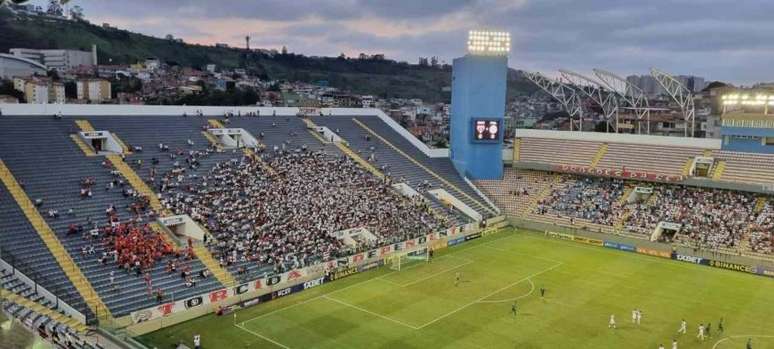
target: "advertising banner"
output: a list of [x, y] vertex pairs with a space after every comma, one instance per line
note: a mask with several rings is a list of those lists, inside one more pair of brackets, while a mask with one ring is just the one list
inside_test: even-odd
[[467, 235], [464, 237], [464, 241], [468, 241], [482, 237], [480, 233], [474, 233], [472, 234]]
[[547, 236], [554, 238], [566, 240], [574, 240], [574, 235], [562, 233], [554, 232], [546, 232]]
[[[327, 273], [330, 280], [334, 280], [383, 265], [385, 259], [397, 251], [425, 246], [446, 247], [445, 234], [457, 235], [453, 242], [449, 240], [449, 245], [465, 242], [466, 237], [461, 235], [461, 228], [451, 228], [444, 232], [434, 232], [421, 237], [385, 246], [350, 256], [336, 259], [280, 274], [271, 275], [232, 287], [218, 290], [208, 293], [173, 302], [164, 303], [157, 306], [130, 313], [133, 322], [137, 323], [171, 315], [176, 312], [192, 309], [224, 301], [232, 297], [272, 287], [272, 292], [266, 294], [245, 302], [243, 304], [256, 304], [287, 295], [325, 282], [322, 277], [303, 283], [299, 283], [301, 279], [314, 275]], [[290, 285], [278, 290], [282, 285]]]
[[580, 236], [575, 236], [574, 235], [573, 240], [580, 243], [588, 244], [596, 246], [603, 246], [603, 244], [604, 244], [602, 240], [588, 238]]
[[709, 260], [708, 260], [704, 258], [687, 255], [679, 254], [680, 253], [676, 253], [672, 254], [672, 259], [689, 263], [705, 265], [709, 265]]
[[765, 267], [761, 266], [758, 266], [756, 269], [756, 273], [763, 276], [774, 277], [774, 271], [773, 269], [769, 269]]
[[725, 269], [743, 272], [750, 273], [756, 273], [756, 268], [749, 266], [735, 263], [720, 261], [710, 260], [707, 265], [717, 268]]
[[448, 243], [447, 243], [449, 247], [462, 243], [465, 241], [465, 237], [463, 236], [461, 237], [450, 239], [448, 239]]
[[617, 170], [609, 169], [597, 169], [584, 166], [568, 165], [557, 165], [552, 167], [553, 171], [558, 172], [572, 173], [597, 176], [618, 178], [640, 180], [663, 182], [679, 182], [684, 180], [683, 175], [667, 175], [642, 171], [636, 171], [624, 169]]
[[637, 253], [666, 258], [672, 258], [672, 253], [668, 251], [663, 251], [646, 248], [641, 247], [637, 247], [636, 250]]
[[606, 241], [608, 240], [604, 241], [604, 247], [614, 249], [619, 249], [619, 243], [612, 241]]

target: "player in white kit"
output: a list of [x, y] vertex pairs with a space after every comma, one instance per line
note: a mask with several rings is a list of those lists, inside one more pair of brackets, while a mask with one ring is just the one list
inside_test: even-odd
[[698, 328], [698, 333], [697, 338], [698, 338], [702, 341], [704, 341], [705, 337], [705, 329], [703, 324], [700, 324]]
[[687, 323], [684, 319], [681, 321], [681, 325], [678, 331], [678, 333], [685, 334], [687, 333]]
[[613, 314], [610, 315], [610, 316], [608, 328], [612, 328], [615, 329], [616, 327], [615, 315]]

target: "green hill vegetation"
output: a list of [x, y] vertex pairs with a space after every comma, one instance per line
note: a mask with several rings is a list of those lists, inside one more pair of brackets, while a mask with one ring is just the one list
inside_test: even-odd
[[[420, 98], [429, 102], [449, 102], [450, 96], [449, 89], [452, 69], [448, 66], [431, 67], [390, 60], [358, 59], [338, 57], [311, 57], [295, 54], [269, 54], [237, 48], [227, 48], [190, 44], [174, 40], [153, 37], [115, 28], [98, 26], [85, 21], [72, 21], [40, 16], [14, 14], [5, 9], [0, 9], [0, 53], [14, 47], [48, 49], [75, 49], [90, 50], [93, 43], [97, 45], [100, 64], [132, 64], [152, 56], [172, 65], [190, 66], [201, 69], [207, 64], [213, 63], [222, 68], [241, 68], [264, 79], [311, 82], [310, 83], [324, 82], [333, 87], [359, 94], [369, 94], [385, 98]], [[537, 89], [516, 71], [511, 71], [508, 80], [510, 97], [533, 92]]]

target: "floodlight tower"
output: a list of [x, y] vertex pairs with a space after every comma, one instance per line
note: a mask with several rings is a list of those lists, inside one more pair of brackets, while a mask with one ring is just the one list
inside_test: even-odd
[[481, 30], [471, 30], [468, 36], [467, 55], [453, 60], [450, 135], [450, 157], [457, 171], [463, 176], [473, 180], [484, 179], [502, 179], [503, 167], [502, 156], [506, 94], [507, 56], [510, 50], [510, 33], [504, 32]]

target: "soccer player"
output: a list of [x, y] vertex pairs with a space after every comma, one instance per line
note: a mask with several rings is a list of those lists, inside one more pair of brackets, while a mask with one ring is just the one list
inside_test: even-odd
[[460, 281], [461, 277], [461, 272], [456, 272], [455, 277], [455, 287], [457, 287]]
[[678, 333], [682, 334], [686, 334], [687, 330], [687, 323], [684, 319], [681, 321], [681, 325], [678, 331]]
[[723, 321], [724, 320], [723, 317], [721, 317], [718, 325], [718, 330], [720, 333], [721, 335], [724, 332]]
[[658, 348], [661, 349], [665, 349], [664, 345], [662, 344], [660, 344]]
[[697, 337], [699, 339], [702, 341], [704, 341], [705, 337], [705, 328], [703, 324], [700, 324], [698, 328], [698, 332]]
[[545, 298], [544, 297], [546, 290], [543, 286], [541, 286], [540, 291], [541, 298]]
[[515, 300], [512, 304], [512, 306], [511, 310], [513, 315], [516, 316], [517, 314], [517, 304]]
[[635, 324], [636, 324], [637, 314], [637, 309], [633, 309], [632, 312], [632, 323]]
[[706, 327], [706, 333], [707, 337], [711, 337], [711, 323], [708, 323]]
[[615, 316], [616, 315], [612, 314], [610, 316], [608, 328], [611, 328], [616, 329], [616, 325]]
[[429, 249], [428, 252], [428, 262], [431, 262], [433, 258], [434, 252], [434, 250], [433, 249]]
[[749, 337], [746, 345], [746, 349], [750, 349], [754, 348], [752, 346], [752, 342], [751, 338], [750, 339]]
[[636, 312], [636, 324], [640, 326], [642, 314], [641, 310], [637, 309]]
[[678, 349], [678, 344], [676, 340], [677, 339], [673, 339], [672, 344], [672, 349]]

